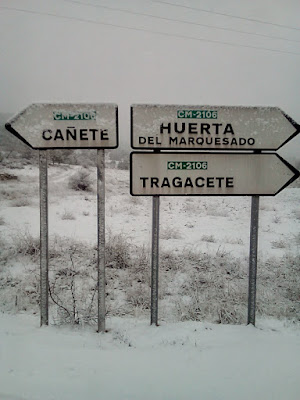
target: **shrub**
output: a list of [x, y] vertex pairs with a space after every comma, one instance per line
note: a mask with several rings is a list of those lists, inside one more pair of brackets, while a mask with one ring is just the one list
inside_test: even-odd
[[[88, 248], [77, 244], [76, 249], [72, 248], [62, 257], [63, 263], [56, 263], [51, 272], [51, 279], [49, 283], [49, 292], [51, 300], [57, 307], [57, 315], [54, 321], [58, 324], [66, 324], [64, 323], [79, 324], [90, 323], [96, 320], [96, 282], [95, 265], [92, 253], [88, 254]], [[85, 262], [81, 257], [85, 257]]]
[[283, 240], [280, 240], [276, 241], [272, 241], [272, 248], [278, 248], [276, 249], [285, 248], [287, 247], [287, 243]]
[[92, 182], [91, 180], [89, 171], [84, 169], [81, 169], [69, 178], [69, 184], [68, 182], [69, 188], [70, 188], [77, 191], [85, 191], [89, 192], [92, 191]]
[[18, 177], [15, 175], [14, 175], [7, 173], [0, 173], [0, 181], [16, 180], [18, 180]]
[[163, 239], [167, 240], [172, 239], [181, 239], [182, 237], [182, 236], [179, 230], [175, 228], [171, 227], [167, 227], [169, 228], [161, 228], [159, 234], [160, 238]]
[[159, 255], [159, 259], [160, 269], [165, 272], [174, 271], [178, 271], [182, 266], [184, 262], [182, 258], [171, 251], [161, 250]]
[[118, 162], [117, 167], [118, 169], [123, 170], [128, 170], [129, 168], [129, 159], [122, 159], [122, 160]]
[[206, 211], [207, 215], [217, 217], [228, 217], [229, 213], [227, 209], [221, 208], [220, 209], [219, 205], [215, 205], [211, 204], [213, 205], [209, 205], [206, 207]]
[[148, 286], [135, 284], [134, 285], [130, 287], [127, 291], [127, 300], [129, 304], [135, 308], [138, 308], [142, 310], [149, 309], [150, 307], [150, 290]]
[[225, 243], [237, 245], [243, 245], [244, 243], [242, 239], [240, 238], [238, 238], [226, 237], [224, 241], [225, 241]]
[[216, 238], [212, 235], [203, 235], [201, 239], [202, 239], [202, 241], [211, 243], [215, 243], [216, 242]]
[[74, 220], [76, 219], [73, 213], [69, 212], [71, 211], [64, 210], [64, 212], [61, 216], [61, 219], [64, 220]]
[[111, 268], [121, 269], [125, 269], [129, 266], [130, 260], [130, 253], [128, 244], [125, 239], [123, 235], [118, 235], [114, 236], [110, 236], [108, 242], [106, 245], [106, 264]]
[[27, 231], [24, 233], [19, 233], [15, 239], [15, 244], [16, 252], [24, 256], [30, 256], [35, 258], [39, 256], [40, 252], [40, 241], [39, 237], [34, 237]]
[[298, 246], [300, 246], [300, 233], [296, 234], [294, 236], [295, 241]]
[[295, 217], [296, 219], [300, 219], [300, 210], [299, 209], [295, 209], [297, 210], [294, 210]]
[[[205, 320], [217, 323], [246, 323], [248, 286], [248, 258], [238, 259], [219, 248], [213, 256], [202, 252], [200, 243], [199, 249], [192, 246], [177, 252], [160, 250], [159, 290], [160, 316], [166, 320]], [[49, 246], [49, 285], [51, 296], [51, 314], [57, 324], [69, 323], [74, 324], [97, 324], [97, 248], [59, 237], [51, 238]], [[106, 241], [106, 297], [107, 315], [140, 315], [149, 316], [150, 300], [150, 253], [149, 249], [132, 245], [124, 235], [109, 236]], [[0, 238], [0, 247], [4, 250], [0, 254], [0, 302], [1, 310], [14, 311], [24, 310], [38, 312], [39, 294], [39, 240], [26, 232], [15, 237], [12, 243]], [[300, 321], [299, 308], [300, 266], [299, 255], [288, 252], [280, 259], [276, 258], [259, 262], [257, 286], [257, 314]], [[294, 239], [299, 242], [299, 235]]]
[[31, 204], [30, 200], [28, 198], [24, 197], [19, 197], [21, 198], [17, 198], [13, 200], [12, 199], [11, 206], [16, 207], [23, 207], [30, 206]]

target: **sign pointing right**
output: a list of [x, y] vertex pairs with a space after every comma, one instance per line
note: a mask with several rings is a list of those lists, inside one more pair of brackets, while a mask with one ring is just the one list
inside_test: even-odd
[[277, 150], [298, 134], [300, 130], [300, 126], [279, 108], [275, 107], [214, 106], [208, 105], [197, 106], [193, 105], [168, 105], [139, 104], [131, 106], [131, 144], [133, 149], [188, 150], [220, 150], [224, 151], [251, 150]]
[[131, 155], [131, 166], [130, 189], [132, 195], [169, 195], [236, 196], [252, 195], [274, 196], [299, 177], [299, 172], [291, 165], [277, 154], [198, 153], [168, 152], [160, 153], [134, 152]]

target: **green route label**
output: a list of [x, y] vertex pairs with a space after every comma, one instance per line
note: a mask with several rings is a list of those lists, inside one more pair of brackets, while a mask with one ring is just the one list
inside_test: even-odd
[[217, 111], [209, 110], [177, 110], [177, 118], [196, 119], [217, 119], [218, 117], [218, 113]]
[[53, 119], [56, 120], [96, 120], [96, 111], [85, 111], [79, 112], [61, 111], [54, 111], [53, 114]]
[[167, 164], [167, 169], [170, 170], [207, 170], [208, 168], [208, 162], [204, 161], [168, 161]]

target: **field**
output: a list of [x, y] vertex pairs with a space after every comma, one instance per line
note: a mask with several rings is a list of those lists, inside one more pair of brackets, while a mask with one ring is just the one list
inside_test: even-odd
[[[159, 327], [149, 327], [150, 313], [150, 263], [152, 204], [150, 198], [129, 196], [129, 171], [106, 168], [106, 297], [108, 333], [96, 335], [96, 276], [97, 236], [96, 168], [57, 164], [49, 166], [49, 226], [50, 328], [39, 329], [39, 194], [38, 169], [35, 165], [1, 167], [0, 196], [1, 201], [0, 218], [1, 250], [0, 263], [0, 290], [1, 318], [2, 357], [7, 357], [7, 363], [1, 363], [1, 376], [6, 377], [1, 399], [79, 399], [84, 398], [136, 399], [145, 398], [170, 399], [197, 399], [202, 393], [205, 399], [238, 399], [242, 398], [297, 399], [299, 394], [297, 350], [299, 346], [299, 259], [300, 229], [299, 187], [288, 188], [275, 197], [261, 197], [260, 204], [257, 297], [257, 329], [245, 326], [247, 318], [249, 237], [251, 197], [192, 198], [161, 197], [160, 221]], [[98, 390], [96, 375], [101, 370], [106, 370], [103, 397]], [[121, 358], [128, 361], [128, 367], [140, 379], [136, 383]], [[46, 368], [36, 369], [43, 361], [43, 356], [50, 360]], [[94, 352], [101, 358], [103, 353], [103, 363], [92, 360]], [[152, 373], [158, 384], [150, 392]], [[251, 379], [258, 379], [260, 386], [252, 387]], [[196, 384], [198, 373], [202, 374], [202, 385]], [[248, 357], [251, 363], [237, 371]], [[51, 382], [58, 386], [45, 393]], [[18, 359], [23, 352], [27, 366]], [[30, 359], [29, 352], [33, 353], [36, 364]], [[110, 354], [117, 364], [107, 360]], [[127, 384], [127, 393], [119, 388]], [[274, 365], [273, 373], [265, 371]], [[57, 360], [52, 354], [57, 347]], [[15, 334], [20, 340], [16, 348]], [[140, 365], [148, 365], [143, 373]], [[76, 353], [83, 364], [76, 362]], [[175, 380], [182, 377], [182, 386]], [[240, 376], [244, 383], [237, 385]], [[119, 383], [114, 387], [113, 378]], [[158, 362], [162, 353], [162, 365]], [[166, 380], [159, 379], [162, 373]], [[180, 363], [175, 371], [174, 364]], [[254, 372], [260, 362], [260, 369]]]

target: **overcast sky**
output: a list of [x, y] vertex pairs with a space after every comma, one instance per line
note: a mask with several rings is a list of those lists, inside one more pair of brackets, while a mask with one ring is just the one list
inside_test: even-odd
[[[119, 105], [121, 143], [129, 142], [129, 107], [133, 103], [187, 104], [279, 106], [300, 124], [299, 90], [300, 86], [300, 0], [168, 0], [162, 1], [140, 0], [0, 0], [0, 50], [1, 54], [0, 73], [1, 86], [0, 111], [16, 113], [33, 102], [113, 102]], [[292, 153], [300, 152], [300, 140], [296, 137], [288, 148]]]

